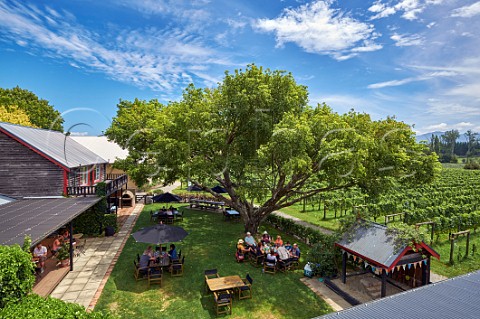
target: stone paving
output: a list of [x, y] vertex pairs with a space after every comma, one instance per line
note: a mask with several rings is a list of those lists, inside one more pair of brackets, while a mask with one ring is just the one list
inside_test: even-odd
[[57, 298], [69, 302], [78, 303], [86, 308], [93, 309], [110, 274], [136, 221], [137, 217], [144, 207], [143, 204], [138, 203], [117, 234], [110, 237], [88, 238], [85, 246], [84, 253], [74, 259], [74, 270], [68, 273], [58, 286], [52, 292], [51, 297]]

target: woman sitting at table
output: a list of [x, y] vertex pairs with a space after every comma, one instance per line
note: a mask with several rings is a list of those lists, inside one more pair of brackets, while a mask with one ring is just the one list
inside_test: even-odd
[[271, 239], [271, 238], [267, 231], [264, 231], [262, 237], [262, 239], [261, 239], [264, 244], [267, 243], [267, 244], [270, 243]]
[[255, 252], [257, 256], [264, 255], [265, 249], [264, 245], [263, 245], [262, 241], [258, 241], [257, 246], [255, 248]]
[[277, 235], [277, 237], [275, 241], [275, 245], [283, 246], [283, 241], [280, 235]]
[[266, 258], [266, 262], [272, 264], [276, 264], [277, 260], [277, 258], [274, 252], [274, 250], [275, 249], [271, 248], [269, 253], [267, 254]]
[[154, 256], [154, 252], [153, 251], [152, 246], [149, 245], [145, 251], [144, 250], [143, 255], [147, 255], [148, 256], [151, 258], [155, 257]]

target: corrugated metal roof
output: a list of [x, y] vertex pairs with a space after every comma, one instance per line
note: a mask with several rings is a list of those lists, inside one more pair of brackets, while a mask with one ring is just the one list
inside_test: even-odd
[[395, 249], [394, 244], [394, 237], [386, 234], [387, 227], [376, 223], [371, 223], [364, 220], [364, 223], [355, 225], [351, 232], [347, 232], [339, 242], [336, 242], [342, 246], [361, 255], [388, 267], [390, 267], [404, 249], [405, 247], [399, 249]]
[[32, 245], [40, 241], [56, 230], [60, 228], [91, 207], [102, 198], [96, 197], [80, 197], [78, 198], [54, 198], [32, 199], [23, 199], [8, 203], [0, 206], [0, 245], [8, 245], [17, 244], [22, 245], [24, 241], [25, 235], [29, 235], [32, 240]]
[[410, 318], [479, 318], [480, 316], [480, 270], [466, 275], [456, 277], [439, 282], [414, 289], [395, 295], [360, 305], [338, 312], [319, 317], [323, 319], [328, 318], [349, 319], [368, 318], [372, 319], [379, 318], [399, 319]]
[[85, 147], [81, 145], [70, 137], [65, 135], [61, 132], [22, 126], [8, 123], [0, 122], [0, 127], [17, 138], [43, 154], [64, 166], [70, 168], [87, 165], [107, 163], [107, 161], [100, 156]]
[[106, 136], [71, 136], [71, 138], [85, 147], [91, 150], [95, 153], [99, 155], [110, 163], [114, 163], [116, 159], [124, 159], [129, 155], [128, 150], [123, 150], [119, 145], [114, 142], [108, 140]]

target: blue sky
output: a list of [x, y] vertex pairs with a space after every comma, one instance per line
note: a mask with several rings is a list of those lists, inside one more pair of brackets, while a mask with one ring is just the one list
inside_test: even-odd
[[198, 87], [212, 87], [222, 80], [225, 71], [243, 68], [249, 63], [292, 72], [297, 81], [309, 87], [311, 106], [323, 101], [342, 114], [350, 109], [370, 113], [376, 120], [392, 114], [409, 124], [419, 133], [452, 129], [480, 131], [480, 0], [351, 0], [347, 1], [201, 0], [195, 1], [173, 0], [134, 0], [10, 1], [0, 0], [0, 87], [9, 88], [17, 85], [47, 100], [65, 115], [65, 129], [97, 135], [109, 126], [119, 100], [148, 99], [156, 98], [165, 103], [179, 98], [184, 88], [192, 81]]

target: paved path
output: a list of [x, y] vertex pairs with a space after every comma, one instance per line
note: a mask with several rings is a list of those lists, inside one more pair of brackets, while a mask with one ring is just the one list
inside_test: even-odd
[[114, 236], [108, 237], [88, 238], [85, 249], [85, 254], [82, 254], [74, 260], [74, 270], [68, 273], [58, 286], [52, 292], [51, 296], [65, 301], [78, 303], [86, 308], [93, 309], [114, 266], [119, 256], [135, 222], [138, 215], [142, 210], [144, 205], [138, 202], [136, 206], [118, 233]]

